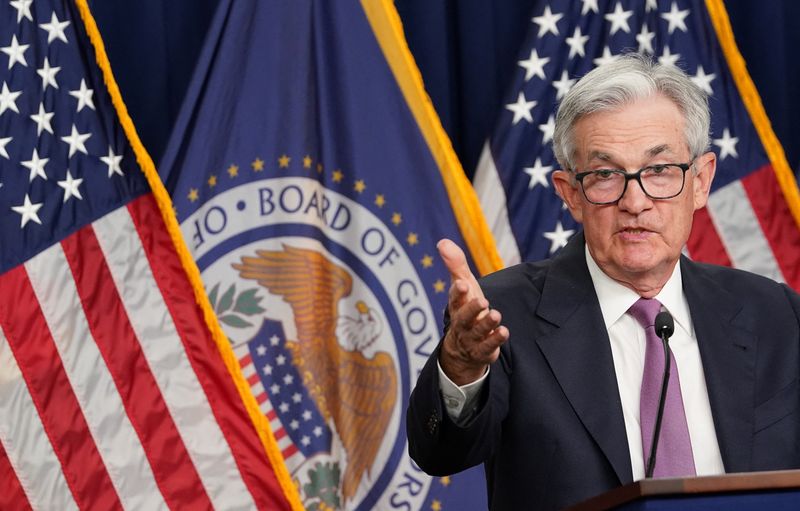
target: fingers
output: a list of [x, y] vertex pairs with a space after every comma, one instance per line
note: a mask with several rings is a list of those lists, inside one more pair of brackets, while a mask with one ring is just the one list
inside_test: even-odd
[[440, 354], [440, 365], [451, 380], [459, 385], [473, 382], [482, 376], [487, 366], [498, 358], [500, 346], [509, 339], [508, 329], [500, 324], [502, 317], [499, 311], [489, 309], [485, 298], [477, 298], [469, 301], [459, 308], [451, 318], [451, 323]]

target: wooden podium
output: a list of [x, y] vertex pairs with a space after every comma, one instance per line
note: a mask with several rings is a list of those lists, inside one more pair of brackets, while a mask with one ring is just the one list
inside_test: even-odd
[[623, 511], [659, 511], [730, 510], [734, 511], [751, 510], [800, 510], [800, 470], [731, 474], [717, 476], [665, 479], [652, 479], [639, 481], [610, 491], [571, 507], [570, 511], [618, 510]]

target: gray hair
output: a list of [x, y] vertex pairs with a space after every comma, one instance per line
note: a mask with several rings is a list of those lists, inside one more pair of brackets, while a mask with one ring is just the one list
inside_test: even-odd
[[557, 160], [564, 169], [573, 170], [574, 144], [573, 135], [575, 123], [584, 116], [599, 111], [612, 110], [635, 101], [660, 94], [674, 102], [685, 117], [685, 135], [688, 148], [693, 158], [705, 152], [709, 145], [710, 115], [706, 93], [699, 87], [680, 69], [672, 65], [660, 64], [649, 57], [634, 53], [622, 55], [614, 61], [600, 66], [586, 74], [566, 95], [560, 105], [557, 113], [553, 138], [553, 149]]

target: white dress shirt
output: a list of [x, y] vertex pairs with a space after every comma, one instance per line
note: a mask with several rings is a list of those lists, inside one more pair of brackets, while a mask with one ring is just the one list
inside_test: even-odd
[[[602, 272], [586, 248], [586, 260], [599, 302], [610, 342], [630, 453], [633, 480], [644, 479], [644, 463], [639, 416], [640, 392], [644, 366], [646, 338], [644, 328], [626, 311], [640, 298], [637, 293], [615, 281]], [[714, 427], [701, 359], [687, 302], [683, 293], [680, 264], [677, 264], [670, 278], [656, 297], [675, 319], [675, 331], [669, 342], [675, 357], [697, 475], [713, 475], [725, 473]], [[472, 416], [478, 395], [488, 373], [475, 382], [459, 387], [448, 378], [439, 365], [439, 383], [448, 415], [456, 422], [463, 422]]]

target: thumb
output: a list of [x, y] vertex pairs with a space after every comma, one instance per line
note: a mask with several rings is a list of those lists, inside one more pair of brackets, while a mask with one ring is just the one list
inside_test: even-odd
[[484, 297], [476, 278], [470, 270], [465, 254], [459, 246], [447, 238], [440, 240], [437, 244], [437, 248], [442, 259], [450, 274], [451, 282], [459, 281], [464, 281], [468, 286], [467, 292], [469, 297]]
[[475, 280], [467, 263], [466, 257], [463, 251], [460, 247], [450, 240], [445, 238], [441, 240], [437, 243], [437, 248], [442, 259], [451, 276], [451, 280], [456, 280], [461, 279], [468, 280]]

